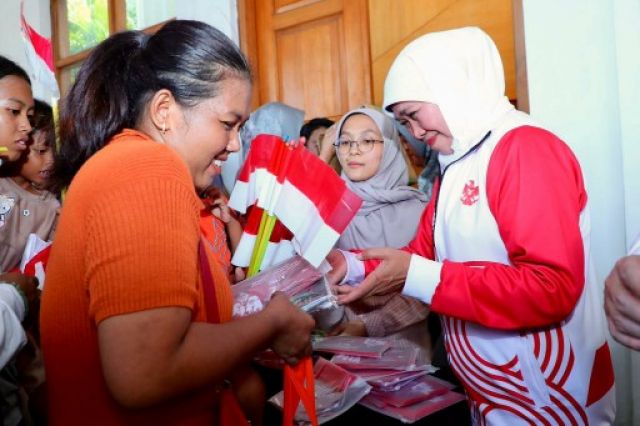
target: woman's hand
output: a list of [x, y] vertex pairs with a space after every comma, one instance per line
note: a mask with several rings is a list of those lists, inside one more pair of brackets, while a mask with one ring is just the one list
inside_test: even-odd
[[335, 149], [334, 144], [337, 139], [336, 131], [337, 129], [337, 124], [333, 124], [332, 126], [327, 129], [323, 138], [321, 142], [319, 157], [322, 161], [329, 164], [335, 154]]
[[338, 294], [338, 302], [342, 304], [347, 304], [355, 301], [370, 295], [384, 294], [396, 292], [400, 292], [404, 286], [411, 258], [411, 254], [401, 250], [386, 248], [364, 250], [359, 256], [360, 260], [377, 259], [382, 261], [375, 270], [368, 275], [358, 287], [344, 286], [334, 287]]
[[640, 256], [628, 256], [619, 260], [614, 267], [605, 282], [605, 310], [608, 318], [609, 328], [613, 337], [619, 342], [635, 350], [640, 350]]
[[316, 323], [311, 316], [305, 313], [291, 303], [287, 296], [281, 292], [276, 292], [265, 308], [265, 313], [270, 312], [277, 320], [279, 325], [274, 339], [270, 347], [289, 364], [294, 365], [298, 363], [300, 359], [311, 354], [311, 344], [310, 335]]

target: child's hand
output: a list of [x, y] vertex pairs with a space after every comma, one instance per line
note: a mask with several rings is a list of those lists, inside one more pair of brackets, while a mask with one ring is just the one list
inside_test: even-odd
[[241, 267], [235, 267], [234, 269], [233, 278], [233, 282], [234, 284], [242, 281], [246, 278], [246, 274], [245, 270]]
[[333, 124], [332, 126], [327, 129], [321, 142], [319, 157], [323, 162], [329, 163], [335, 154], [335, 149], [334, 144], [337, 138], [336, 132], [337, 128], [337, 124]]
[[212, 202], [212, 214], [222, 220], [226, 224], [230, 223], [233, 220], [235, 220], [225, 200], [218, 198]]
[[207, 196], [210, 201], [210, 206], [212, 214], [223, 221], [226, 225], [233, 221], [237, 220], [233, 214], [228, 206], [228, 200], [226, 196], [217, 188], [212, 188], [207, 191]]

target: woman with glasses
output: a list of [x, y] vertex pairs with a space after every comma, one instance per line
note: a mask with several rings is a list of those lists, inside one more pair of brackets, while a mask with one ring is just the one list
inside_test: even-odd
[[[398, 133], [391, 119], [378, 110], [364, 107], [350, 111], [339, 122], [335, 131], [338, 137], [334, 144], [337, 157], [342, 167], [342, 177], [349, 188], [363, 200], [363, 206], [338, 241], [337, 248], [347, 250], [356, 248], [401, 247], [407, 244], [414, 236], [426, 203], [426, 195], [416, 189], [409, 187], [407, 165], [401, 150]], [[428, 312], [426, 305], [415, 299], [399, 295], [386, 296], [372, 296], [348, 307], [346, 320], [333, 331], [352, 335], [375, 336], [387, 336], [402, 330], [401, 336], [415, 340], [412, 336], [420, 336], [422, 346], [428, 346], [424, 322]], [[402, 329], [420, 323], [410, 330]], [[412, 332], [414, 328], [421, 328], [419, 332]]]

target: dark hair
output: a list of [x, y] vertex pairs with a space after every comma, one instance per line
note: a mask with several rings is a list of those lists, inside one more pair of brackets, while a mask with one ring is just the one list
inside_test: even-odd
[[23, 68], [16, 64], [16, 63], [5, 57], [0, 55], [0, 79], [1, 79], [7, 76], [16, 76], [22, 78], [30, 85], [32, 84], [28, 75]]
[[116, 33], [98, 45], [84, 62], [73, 85], [62, 103], [60, 117], [60, 148], [56, 156], [53, 177], [54, 187], [59, 188], [67, 185], [84, 162], [124, 128], [134, 128], [139, 121], [147, 103], [158, 90], [168, 89], [180, 105], [191, 108], [204, 99], [216, 96], [221, 81], [232, 75], [251, 80], [250, 66], [246, 58], [227, 36], [209, 25], [198, 21], [176, 20], [168, 23], [152, 36], [138, 30]]
[[45, 144], [48, 146], [55, 146], [55, 139], [53, 117], [53, 112], [51, 107], [46, 102], [36, 99], [34, 101], [34, 113], [32, 121], [32, 136], [37, 132], [46, 132]]
[[316, 129], [321, 128], [328, 128], [335, 123], [328, 118], [323, 117], [319, 118], [315, 118], [310, 120], [302, 126], [300, 132], [300, 136], [304, 137], [308, 140], [311, 135]]

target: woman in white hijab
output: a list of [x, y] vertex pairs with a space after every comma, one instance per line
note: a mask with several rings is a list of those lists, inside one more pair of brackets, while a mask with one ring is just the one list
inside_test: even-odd
[[[350, 189], [364, 201], [360, 209], [335, 246], [344, 250], [358, 248], [389, 247], [401, 248], [412, 240], [416, 233], [420, 217], [427, 203], [425, 194], [409, 186], [407, 164], [401, 151], [399, 136], [392, 120], [380, 111], [369, 107], [363, 107], [351, 111], [344, 115], [337, 125], [336, 132], [338, 138], [334, 143], [337, 157], [342, 169], [342, 178]], [[345, 334], [373, 336], [386, 336], [398, 333], [397, 337], [413, 341], [426, 349], [423, 353], [428, 363], [430, 343], [425, 332], [427, 328], [425, 319], [429, 311], [423, 302], [410, 297], [395, 294], [380, 296], [371, 296], [347, 307], [347, 322], [340, 325], [338, 329]], [[410, 330], [405, 329], [414, 325]]]
[[[465, 387], [475, 423], [492, 425], [567, 424], [611, 424], [615, 416], [614, 381], [602, 302], [602, 289], [597, 285], [590, 262], [587, 197], [579, 163], [567, 145], [554, 135], [536, 125], [528, 115], [515, 110], [504, 95], [504, 78], [500, 57], [493, 41], [479, 28], [464, 28], [424, 35], [406, 46], [393, 63], [385, 82], [384, 106], [417, 137], [438, 152], [442, 172], [433, 197], [423, 216], [416, 238], [404, 249], [365, 250], [358, 258], [349, 255], [349, 275], [363, 269], [370, 273], [359, 287], [341, 286], [344, 304], [366, 295], [400, 291], [425, 302], [441, 316], [450, 364]], [[333, 253], [328, 257], [334, 266], [334, 279], [341, 278], [346, 269], [340, 255]]]

